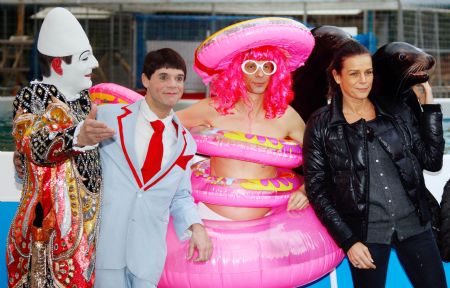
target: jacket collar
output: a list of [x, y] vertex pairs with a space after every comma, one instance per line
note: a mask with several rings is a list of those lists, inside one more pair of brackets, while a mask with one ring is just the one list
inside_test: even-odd
[[[129, 105], [122, 107], [123, 113], [117, 117], [118, 123], [120, 144], [128, 165], [139, 188], [147, 190], [162, 179], [170, 172], [172, 168], [182, 160], [184, 156], [189, 158], [186, 163], [191, 159], [193, 155], [184, 155], [187, 145], [186, 136], [186, 132], [177, 116], [173, 114], [172, 123], [176, 126], [177, 134], [177, 143], [171, 156], [167, 163], [148, 181], [144, 182], [137, 159], [134, 147], [135, 147], [134, 127], [135, 127], [141, 103], [143, 99]], [[186, 169], [186, 165], [181, 168]]]
[[342, 96], [340, 93], [332, 97], [330, 105], [330, 113], [331, 111], [330, 117], [329, 126], [334, 126], [347, 123], [343, 114], [342, 107], [343, 107], [342, 100]]
[[[331, 99], [330, 108], [330, 116], [329, 127], [338, 125], [347, 124], [347, 122], [343, 114], [343, 102], [342, 97], [343, 97], [340, 93]], [[378, 102], [373, 99], [372, 95], [369, 95], [369, 98], [375, 108], [377, 116], [381, 116], [389, 118], [393, 118], [397, 111], [395, 111], [394, 107], [389, 107], [389, 109], [383, 108]]]

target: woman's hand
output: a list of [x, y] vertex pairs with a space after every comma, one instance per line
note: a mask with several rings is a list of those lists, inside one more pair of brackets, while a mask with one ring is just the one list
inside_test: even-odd
[[287, 211], [303, 209], [307, 207], [309, 203], [308, 199], [306, 195], [304, 184], [298, 189], [298, 190], [291, 194], [291, 195], [288, 202]]
[[416, 95], [420, 104], [422, 105], [425, 104], [432, 104], [434, 99], [433, 98], [432, 89], [429, 83], [430, 82], [425, 82], [413, 86], [412, 89], [413, 91]]
[[375, 269], [376, 267], [373, 262], [374, 262], [372, 258], [368, 248], [363, 243], [359, 242], [357, 242], [348, 250], [347, 255], [350, 262], [353, 266], [359, 269]]

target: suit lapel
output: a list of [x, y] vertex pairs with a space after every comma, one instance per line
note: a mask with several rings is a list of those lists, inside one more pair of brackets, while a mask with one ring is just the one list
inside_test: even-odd
[[[182, 158], [185, 152], [187, 145], [185, 134], [185, 132], [178, 118], [177, 118], [175, 114], [173, 120], [177, 129], [177, 143], [174, 150], [176, 150], [172, 154], [168, 162], [163, 166], [159, 172], [146, 183], [144, 190], [147, 190], [161, 180], [165, 175], [169, 173], [172, 168], [177, 164], [179, 159]], [[189, 161], [192, 157], [191, 155]], [[185, 169], [185, 167], [182, 168]]]
[[163, 173], [170, 168], [180, 155], [184, 147], [185, 143], [185, 139], [183, 136], [183, 129], [181, 125], [175, 115], [174, 114], [173, 121], [174, 125], [177, 131], [177, 142], [174, 150], [170, 158], [157, 174]]
[[139, 111], [140, 104], [142, 100], [141, 100], [129, 105], [122, 108], [124, 112], [123, 114], [117, 117], [118, 123], [120, 142], [121, 147], [128, 164], [139, 187], [141, 188], [143, 185], [143, 180], [135, 151], [135, 131], [136, 123]]

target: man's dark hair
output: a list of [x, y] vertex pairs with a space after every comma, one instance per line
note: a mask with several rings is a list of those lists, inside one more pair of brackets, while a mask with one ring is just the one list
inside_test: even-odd
[[39, 64], [41, 72], [44, 77], [49, 77], [51, 74], [51, 63], [54, 58], [60, 58], [67, 64], [71, 64], [72, 60], [72, 56], [56, 57], [49, 56], [42, 54], [39, 52], [38, 51], [38, 56]]
[[163, 48], [158, 50], [152, 51], [147, 54], [144, 61], [143, 69], [142, 73], [146, 75], [149, 80], [154, 72], [159, 69], [164, 68], [169, 68], [182, 70], [184, 73], [184, 81], [187, 75], [186, 66], [185, 62], [181, 55], [172, 49], [168, 48]]

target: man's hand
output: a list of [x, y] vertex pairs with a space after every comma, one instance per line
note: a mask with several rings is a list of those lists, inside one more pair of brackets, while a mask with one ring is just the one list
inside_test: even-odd
[[308, 198], [307, 198], [305, 190], [304, 183], [298, 190], [291, 194], [291, 195], [288, 202], [287, 211], [298, 210], [306, 208], [309, 204]]
[[189, 243], [189, 247], [188, 251], [187, 260], [191, 260], [194, 254], [194, 250], [197, 249], [198, 255], [193, 261], [196, 262], [201, 262], [209, 260], [212, 254], [212, 243], [203, 226], [203, 225], [196, 223], [191, 226], [192, 235]]
[[359, 242], [357, 242], [348, 250], [347, 255], [350, 262], [354, 267], [361, 269], [376, 269], [376, 267], [370, 253], [368, 248], [363, 243]]
[[13, 156], [13, 163], [19, 179], [23, 179], [24, 175], [24, 167], [22, 161], [22, 157], [20, 153], [16, 150], [15, 149]]
[[84, 121], [83, 125], [80, 130], [77, 140], [77, 146], [81, 147], [88, 146], [92, 146], [99, 143], [104, 140], [111, 138], [115, 134], [114, 129], [110, 128], [104, 123], [96, 120], [97, 109], [97, 105], [93, 104], [92, 108], [90, 112]]

